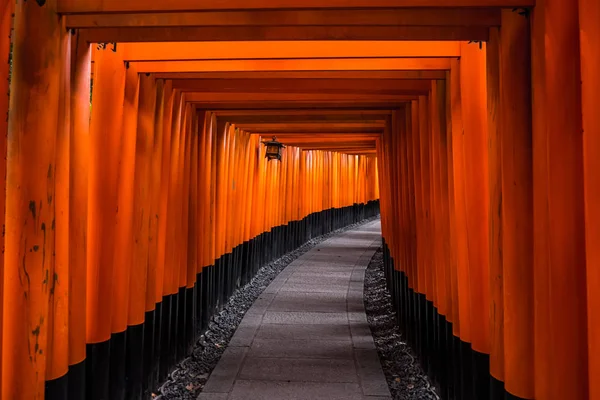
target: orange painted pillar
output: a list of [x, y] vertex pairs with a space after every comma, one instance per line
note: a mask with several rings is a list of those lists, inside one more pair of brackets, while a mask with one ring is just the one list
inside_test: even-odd
[[70, 113], [71, 120], [70, 139], [70, 152], [69, 213], [69, 323], [68, 327], [69, 337], [69, 393], [85, 399], [86, 322], [88, 317], [86, 311], [87, 251], [88, 186], [89, 143], [90, 137], [90, 87], [92, 47], [77, 33], [72, 40], [72, 51]]
[[14, 46], [9, 119], [8, 125], [4, 278], [2, 357], [2, 399], [43, 399], [45, 382], [48, 334], [52, 328], [48, 323], [48, 310], [54, 276], [50, 274], [55, 233], [54, 229], [55, 157], [60, 92], [63, 88], [60, 81], [63, 59], [60, 54], [61, 22], [55, 17], [56, 1], [48, 1], [43, 8], [34, 2], [18, 2], [15, 11]]
[[430, 246], [432, 242], [431, 233], [431, 207], [430, 184], [430, 168], [429, 145], [430, 141], [429, 100], [428, 96], [419, 96], [419, 118], [420, 140], [419, 147], [420, 157], [422, 209], [423, 216], [422, 221], [424, 244], [422, 270], [421, 268], [423, 286], [422, 291], [428, 301], [433, 302], [434, 283], [432, 275], [434, 266]]
[[532, 103], [532, 141], [533, 163], [533, 206], [534, 286], [534, 331], [535, 399], [552, 399], [552, 392], [550, 377], [552, 344], [550, 332], [551, 328], [550, 321], [551, 311], [550, 307], [549, 274], [549, 225], [548, 172], [546, 111], [545, 54], [545, 0], [537, 0], [537, 4], [531, 13], [531, 31]]
[[549, 260], [549, 278], [551, 361], [549, 381], [551, 398], [588, 398], [588, 361], [586, 299], [583, 294], [586, 290], [585, 217], [584, 205], [582, 117], [578, 12], [577, 2], [546, 0], [544, 6], [545, 24], [545, 67], [546, 99], [545, 108], [547, 143], [549, 223], [548, 236]]
[[585, 198], [587, 277], [588, 346], [589, 358], [589, 381], [590, 385], [589, 394], [590, 400], [600, 400], [600, 383], [597, 378], [600, 374], [600, 210], [598, 206], [600, 202], [600, 161], [597, 156], [600, 152], [600, 117], [597, 111], [597, 106], [600, 101], [600, 51], [598, 47], [600, 40], [600, 2], [587, 0], [579, 0], [579, 15], [581, 55], [582, 102], [583, 122], [584, 176]]
[[[175, 92], [173, 91], [171, 81], [164, 84], [163, 100], [162, 121], [162, 127], [158, 121], [155, 129], [159, 129], [162, 134], [162, 155], [160, 175], [160, 182], [158, 208], [157, 246], [156, 281], [156, 304], [161, 303], [166, 293], [165, 273], [166, 255], [166, 247], [168, 212], [168, 205], [170, 178], [172, 127], [173, 112], [175, 99]], [[161, 304], [161, 313], [166, 304]]]
[[505, 385], [506, 391], [521, 398], [534, 399], [534, 359], [533, 266], [533, 162], [532, 146], [530, 45], [527, 41], [523, 42], [521, 38], [529, 36], [529, 21], [524, 17], [510, 10], [503, 10], [500, 37], [500, 110], [502, 173], [502, 243], [504, 290], [504, 329]]
[[125, 67], [123, 61], [123, 50], [114, 52], [110, 45], [105, 49], [96, 51], [90, 129], [88, 203], [87, 304], [87, 342], [89, 346], [87, 354], [87, 367], [94, 371], [93, 378], [86, 382], [87, 396], [91, 398], [109, 397], [109, 369], [105, 367], [110, 361], [112, 324], [114, 304], [113, 291], [115, 284], [115, 277], [113, 273], [118, 199], [118, 183], [120, 160], [120, 150], [122, 136], [123, 100], [125, 85]]
[[[150, 224], [155, 219], [150, 210], [153, 206], [154, 197], [150, 187], [157, 177], [150, 178], [150, 170], [152, 165], [154, 152], [155, 118], [157, 96], [156, 83], [154, 77], [140, 74], [139, 81], [139, 92], [135, 125], [127, 134], [133, 136], [134, 146], [134, 154], [132, 158], [134, 165], [134, 178], [131, 186], [133, 202], [131, 222], [132, 232], [128, 240], [131, 247], [130, 266], [130, 275], [127, 302], [128, 306], [127, 319], [128, 328], [127, 337], [127, 354], [129, 369], [127, 373], [128, 382], [126, 397], [141, 396], [143, 367], [144, 339], [152, 342], [152, 336], [144, 337], [144, 323], [153, 324], [154, 320], [145, 321], [146, 317], [148, 294], [151, 298], [151, 309], [155, 308], [155, 285], [147, 285], [150, 273], [149, 247], [156, 244], [150, 240]], [[147, 360], [147, 364], [151, 365], [151, 360]]]
[[487, 118], [488, 152], [489, 205], [488, 226], [489, 231], [490, 307], [490, 360], [491, 390], [494, 396], [503, 396], [504, 368], [504, 325], [503, 272], [502, 211], [503, 207], [502, 180], [502, 167], [501, 138], [504, 133], [501, 126], [500, 103], [500, 28], [490, 28], [490, 38], [486, 44]]
[[[157, 299], [157, 291], [160, 287], [162, 296], [162, 281], [160, 286], [158, 280], [159, 268], [158, 261], [159, 243], [160, 209], [162, 174], [162, 167], [164, 139], [164, 117], [165, 103], [168, 102], [165, 81], [157, 78], [154, 85], [155, 91], [153, 130], [152, 154], [148, 174], [149, 183], [148, 191], [150, 205], [148, 217], [148, 258], [146, 278], [146, 304], [145, 308], [146, 314], [145, 318], [147, 322], [145, 328], [147, 333], [144, 337], [153, 337], [157, 331], [158, 319], [158, 312], [156, 312], [156, 304], [162, 297]], [[152, 376], [147, 384], [151, 385], [156, 374], [155, 372], [144, 373], [144, 376]], [[149, 354], [154, 359], [158, 358], [153, 349], [145, 350], [145, 354]], [[144, 341], [145, 348], [153, 346], [151, 341]], [[140, 123], [140, 114], [138, 114], [138, 126]], [[157, 363], [153, 363], [154, 368]]]
[[[0, 3], [0, 59], [8, 61], [0, 64], [0, 93], [9, 93], [10, 89], [9, 84], [9, 71], [10, 65], [8, 60], [10, 55], [11, 33], [15, 2], [8, 0], [2, 0]], [[8, 126], [9, 95], [0, 97], [0, 177], [7, 177], [6, 176], [6, 162]], [[4, 264], [4, 258], [2, 255], [0, 258], [0, 360], [0, 367], [2, 364], [2, 343], [3, 327], [2, 323], [3, 317], [3, 306]], [[0, 225], [4, 227], [5, 217], [6, 195], [0, 196]], [[1, 178], [0, 183], [0, 187], [2, 193], [6, 193], [6, 178]], [[0, 247], [4, 252], [4, 235], [0, 240]], [[2, 374], [0, 371], [0, 388], [2, 387]], [[0, 399], [2, 399], [2, 394], [0, 389]]]
[[[120, 162], [118, 176], [118, 200], [117, 207], [113, 269], [112, 312], [112, 323], [110, 381], [111, 398], [120, 399], [125, 397], [126, 367], [125, 357], [127, 346], [126, 334], [128, 322], [128, 312], [130, 300], [130, 280], [138, 277], [130, 275], [133, 259], [133, 231], [134, 185], [136, 149], [136, 137], [138, 114], [139, 78], [137, 71], [131, 67], [126, 70], [125, 87], [125, 93], [122, 105], [123, 113], [121, 133]], [[142, 296], [133, 300], [144, 303]], [[132, 347], [138, 343], [130, 343]]]
[[[424, 264], [424, 245], [423, 216], [422, 189], [420, 155], [420, 113], [418, 100], [413, 100], [410, 107], [411, 113], [411, 139], [412, 165], [413, 174], [412, 178], [414, 191], [415, 223], [416, 236], [415, 253], [416, 260], [412, 278], [412, 287], [416, 293], [423, 293], [423, 287], [424, 283], [422, 279]], [[418, 334], [416, 340], [421, 340]], [[415, 313], [417, 310], [415, 304]]]
[[[181, 169], [181, 158], [183, 130], [181, 128], [183, 116], [183, 101], [181, 92], [174, 90], [174, 100], [172, 117], [171, 122], [170, 160], [166, 229], [167, 235], [165, 243], [164, 286], [165, 288], [164, 295], [168, 297], [168, 301], [169, 305], [165, 305], [168, 310], [171, 320], [175, 322], [175, 316], [177, 304], [177, 300], [174, 296], [178, 293], [179, 273], [180, 267], [179, 263], [180, 259], [179, 234], [182, 228], [180, 218], [181, 206], [179, 189]], [[175, 343], [176, 325], [170, 325], [169, 330], [170, 343], [166, 346], [174, 346]], [[175, 360], [174, 350], [172, 347], [168, 355], [170, 362]]]
[[455, 229], [456, 237], [454, 242], [456, 251], [457, 273], [458, 311], [459, 318], [457, 331], [455, 331], [455, 335], [459, 334], [462, 342], [469, 345], [472, 339], [471, 330], [471, 293], [469, 287], [469, 270], [470, 262], [468, 252], [467, 231], [467, 220], [466, 215], [467, 211], [464, 172], [464, 142], [462, 108], [461, 83], [460, 79], [461, 73], [461, 61], [452, 60], [450, 76], [452, 129], [454, 201], [455, 209]]
[[488, 184], [487, 99], [485, 77], [485, 45], [481, 50], [477, 44], [461, 43], [461, 62], [460, 75], [464, 134], [463, 147], [464, 151], [463, 156], [464, 167], [463, 174], [465, 186], [466, 219], [469, 262], [469, 292], [472, 300], [470, 304], [471, 312], [471, 346], [474, 351], [473, 377], [475, 398], [483, 398], [488, 395], [489, 377], [489, 361], [485, 355], [490, 352], [489, 299], [489, 230], [487, 225], [488, 217]]
[[70, 133], [70, 88], [71, 66], [71, 36], [63, 25], [61, 32], [61, 42], [59, 55], [61, 58], [60, 87], [57, 132], [54, 200], [53, 204], [55, 215], [53, 226], [55, 233], [54, 239], [52, 265], [49, 270], [48, 282], [50, 289], [49, 307], [47, 322], [49, 327], [47, 348], [46, 393], [48, 397], [61, 396], [67, 393], [68, 387], [67, 373], [69, 364], [68, 335], [69, 313], [68, 295], [69, 289], [69, 201]]

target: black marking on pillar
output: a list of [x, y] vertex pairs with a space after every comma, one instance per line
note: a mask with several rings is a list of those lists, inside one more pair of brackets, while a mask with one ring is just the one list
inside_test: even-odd
[[125, 372], [125, 399], [130, 400], [141, 400], [143, 393], [144, 354], [145, 348], [145, 339], [144, 337], [145, 325], [152, 325], [146, 321], [144, 323], [128, 327], [126, 335]]
[[109, 400], [109, 389], [110, 355], [110, 349], [111, 345], [110, 340], [103, 342], [86, 345], [87, 362], [86, 363], [86, 400]]
[[68, 372], [64, 375], [56, 379], [50, 380], [45, 382], [45, 400], [62, 400], [67, 399], [68, 394], [69, 390], [69, 374]]

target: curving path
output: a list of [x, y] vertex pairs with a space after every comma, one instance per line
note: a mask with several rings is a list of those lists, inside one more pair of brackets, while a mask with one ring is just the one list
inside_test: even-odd
[[266, 288], [247, 313], [198, 399], [251, 399], [255, 400], [320, 399], [369, 400], [391, 399], [366, 318], [363, 301], [364, 273], [369, 262], [381, 242], [379, 221], [375, 221], [328, 239], [294, 261]]

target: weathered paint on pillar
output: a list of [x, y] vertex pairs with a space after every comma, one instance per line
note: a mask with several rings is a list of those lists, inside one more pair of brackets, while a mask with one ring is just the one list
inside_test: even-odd
[[55, 13], [56, 1], [48, 0], [42, 8], [35, 2], [19, 2], [15, 9], [14, 47], [7, 148], [6, 227], [4, 262], [4, 303], [11, 307], [4, 307], [2, 347], [2, 398], [7, 399], [42, 399], [46, 374], [47, 336], [51, 328], [48, 323], [48, 311], [52, 278], [50, 271], [54, 239], [55, 156], [60, 90], [60, 78], [63, 60], [60, 54], [60, 22]]
[[[15, 1], [9, 0], [2, 0], [0, 3], [0, 187], [1, 193], [6, 193], [6, 162], [4, 161], [6, 157], [7, 147], [9, 100], [9, 58], [11, 38], [11, 33]], [[0, 256], [0, 365], [2, 361], [3, 309], [4, 307], [3, 300], [4, 270], [4, 256]], [[6, 196], [0, 196], [0, 226], [3, 230], [0, 239], [0, 248], [4, 253], [4, 232], [5, 214]], [[0, 388], [2, 387], [2, 374], [0, 371]], [[2, 399], [2, 394], [0, 389], [0, 399]], [[6, 96], [2, 95], [6, 92]]]
[[[67, 374], [69, 362], [69, 332], [69, 286], [70, 282], [69, 271], [69, 226], [70, 158], [70, 135], [71, 125], [70, 121], [71, 35], [66, 29], [63, 21], [60, 51], [61, 62], [59, 107], [58, 114], [56, 153], [55, 201], [53, 205], [55, 214], [54, 228], [55, 232], [55, 238], [53, 258], [54, 263], [50, 273], [50, 299], [48, 321], [50, 328], [48, 335], [47, 364], [46, 381], [55, 380]], [[57, 395], [66, 395], [67, 386], [66, 382], [57, 384], [52, 390]]]

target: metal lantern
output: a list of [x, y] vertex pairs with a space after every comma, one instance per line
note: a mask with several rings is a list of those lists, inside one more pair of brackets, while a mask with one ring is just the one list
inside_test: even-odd
[[274, 135], [271, 141], [262, 142], [265, 144], [266, 148], [266, 157], [269, 161], [272, 160], [281, 160], [281, 157], [282, 149], [286, 147], [281, 143], [277, 141], [275, 136]]

